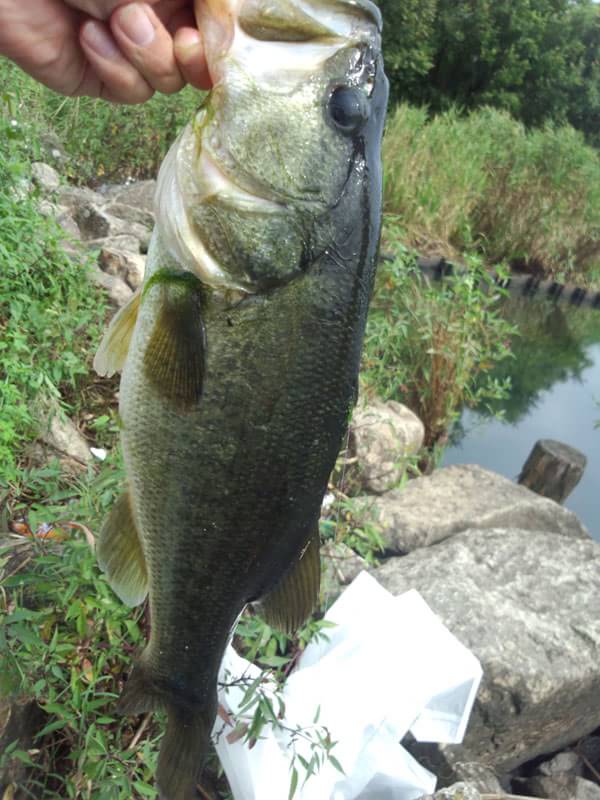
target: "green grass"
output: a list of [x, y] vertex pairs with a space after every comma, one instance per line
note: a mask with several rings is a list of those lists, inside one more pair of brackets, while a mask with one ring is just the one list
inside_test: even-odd
[[440, 286], [425, 282], [411, 252], [396, 242], [401, 237], [396, 232], [395, 259], [380, 266], [366, 334], [362, 379], [365, 390], [383, 398], [403, 402], [420, 417], [425, 427], [425, 446], [429, 448], [444, 442], [448, 430], [463, 404], [472, 404], [503, 396], [508, 386], [490, 377], [495, 364], [510, 356], [508, 341], [514, 329], [499, 314], [499, 293], [477, 260], [471, 259], [469, 271]]
[[[149, 102], [139, 106], [114, 105], [88, 98], [63, 98], [29, 78], [8, 60], [0, 58], [0, 104], [4, 104], [5, 114], [38, 138], [38, 132], [52, 131], [70, 158], [62, 172], [73, 182], [83, 184], [123, 181], [127, 178], [154, 178], [168, 148], [182, 127], [191, 120], [203, 97], [202, 93], [189, 87], [174, 96], [155, 95]], [[40, 146], [32, 142], [39, 156]]]
[[79, 408], [82, 386], [90, 372], [90, 354], [99, 338], [105, 319], [104, 297], [87, 282], [85, 259], [73, 260], [66, 256], [61, 245], [62, 231], [55, 222], [38, 214], [38, 194], [23, 187], [28, 177], [28, 162], [24, 152], [26, 145], [19, 131], [15, 131], [7, 120], [0, 116], [0, 136], [4, 144], [0, 152], [0, 318], [0, 472], [0, 487], [18, 480], [23, 442], [34, 437], [37, 428], [33, 406], [44, 395], [61, 399], [76, 412]]
[[454, 256], [466, 253], [480, 253], [488, 263], [515, 262], [534, 268], [542, 268], [562, 280], [574, 280], [589, 285], [600, 280], [600, 153], [584, 144], [582, 136], [569, 126], [528, 131], [506, 113], [491, 109], [478, 110], [465, 117], [452, 110], [430, 120], [425, 109], [400, 106], [389, 117], [384, 144], [385, 186], [385, 207], [387, 214], [399, 222], [406, 234], [405, 242], [418, 248]]

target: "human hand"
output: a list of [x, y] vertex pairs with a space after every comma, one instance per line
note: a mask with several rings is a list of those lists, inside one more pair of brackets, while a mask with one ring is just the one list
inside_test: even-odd
[[196, 28], [192, 0], [151, 0], [131, 3], [126, 0], [0, 0], [0, 54], [6, 55], [36, 79], [58, 92], [71, 96], [88, 95], [122, 103], [143, 103], [156, 91], [170, 93], [178, 91], [187, 82], [199, 88], [208, 88], [210, 84], [200, 34]]

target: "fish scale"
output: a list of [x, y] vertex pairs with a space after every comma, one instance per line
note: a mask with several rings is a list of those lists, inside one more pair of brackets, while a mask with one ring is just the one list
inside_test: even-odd
[[[356, 399], [360, 354], [378, 249], [381, 211], [380, 147], [387, 96], [377, 10], [368, 0], [230, 0], [220, 5], [211, 0], [203, 5], [207, 57], [217, 86], [165, 160], [158, 181], [157, 218], [142, 291], [114, 318], [94, 362], [101, 375], [122, 370], [120, 397], [121, 435], [128, 484], [99, 534], [98, 559], [116, 593], [132, 606], [149, 596], [151, 635], [125, 686], [119, 707], [124, 714], [165, 708], [168, 718], [155, 779], [165, 800], [191, 800], [198, 775], [207, 756], [217, 707], [217, 676], [225, 649], [244, 606], [253, 602], [269, 622], [291, 632], [311, 613], [319, 592], [318, 522], [322, 500]], [[251, 45], [259, 53], [290, 53], [289, 64], [266, 65], [245, 60]], [[244, 9], [249, 2], [243, 32], [226, 33]], [[277, 159], [260, 140], [277, 142]]]

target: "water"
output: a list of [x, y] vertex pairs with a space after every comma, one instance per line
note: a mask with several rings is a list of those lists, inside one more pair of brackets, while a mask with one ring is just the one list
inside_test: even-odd
[[452, 444], [446, 451], [442, 464], [475, 463], [515, 480], [535, 442], [542, 438], [557, 439], [582, 451], [589, 460], [583, 479], [564, 505], [577, 513], [594, 538], [600, 541], [600, 428], [594, 427], [600, 420], [600, 311], [551, 306], [548, 302], [519, 299], [509, 300], [507, 314], [519, 327], [523, 335], [513, 343], [516, 360], [507, 363], [497, 374], [510, 375], [514, 386], [507, 400], [498, 402], [495, 408], [504, 410], [506, 421], [499, 421], [483, 409], [465, 410], [452, 436]]

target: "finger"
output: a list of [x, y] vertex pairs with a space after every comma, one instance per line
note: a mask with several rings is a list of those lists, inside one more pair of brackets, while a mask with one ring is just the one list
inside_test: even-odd
[[186, 82], [199, 89], [208, 90], [212, 85], [206, 61], [202, 38], [197, 28], [187, 27], [178, 29], [174, 40], [175, 56], [181, 72]]
[[[65, 0], [68, 6], [78, 9], [95, 18], [101, 20], [108, 20], [115, 9], [120, 6], [126, 4], [130, 0]], [[148, 3], [152, 5], [159, 0], [147, 0]]]
[[119, 49], [108, 28], [105, 24], [97, 21], [88, 21], [82, 27], [80, 33], [80, 42], [93, 71], [103, 86], [102, 91], [102, 96], [115, 102], [134, 104], [142, 103], [148, 100], [154, 92], [152, 88], [136, 68], [124, 56]]
[[151, 8], [146, 3], [134, 2], [116, 10], [110, 21], [111, 31], [121, 51], [128, 60], [155, 90], [168, 94], [178, 91], [183, 87], [185, 82], [176, 61], [173, 49], [173, 40], [167, 30]]

